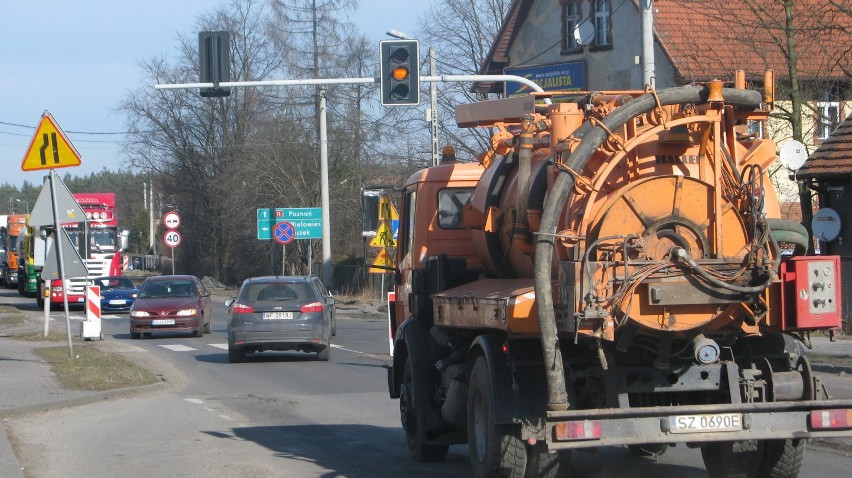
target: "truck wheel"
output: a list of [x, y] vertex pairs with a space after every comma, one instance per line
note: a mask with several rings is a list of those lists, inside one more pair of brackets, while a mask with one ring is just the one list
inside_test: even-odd
[[495, 421], [495, 410], [490, 373], [485, 358], [480, 356], [476, 360], [470, 375], [467, 408], [468, 439], [473, 476], [479, 478], [491, 477], [512, 478], [523, 478], [525, 471], [527, 459], [526, 447], [517, 428], [510, 426], [496, 426]]
[[803, 460], [805, 449], [805, 440], [801, 439], [788, 439], [784, 440], [765, 440], [763, 443], [764, 452], [759, 471], [758, 478], [795, 478], [798, 476]]
[[554, 478], [567, 477], [571, 464], [571, 452], [570, 450], [553, 453], [548, 453], [546, 446], [542, 442], [536, 445], [528, 448], [525, 478]]
[[407, 358], [405, 363], [399, 403], [401, 422], [406, 434], [406, 439], [410, 455], [415, 462], [437, 462], [445, 459], [449, 448], [448, 444], [428, 444], [425, 427], [427, 411], [422, 397], [418, 397], [416, 404], [414, 398], [414, 391], [411, 359]]
[[748, 478], [756, 476], [760, 464], [761, 452], [760, 441], [748, 440], [750, 441], [722, 442], [717, 442], [705, 444], [701, 448], [702, 457], [707, 471], [711, 478]]

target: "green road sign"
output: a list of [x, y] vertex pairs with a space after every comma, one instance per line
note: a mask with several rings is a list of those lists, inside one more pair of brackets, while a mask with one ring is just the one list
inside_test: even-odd
[[321, 208], [257, 208], [257, 240], [271, 240], [273, 237], [273, 230], [276, 224], [283, 222], [287, 222], [293, 224], [295, 231], [295, 239], [321, 239], [323, 236], [323, 229], [322, 212]]
[[272, 209], [268, 208], [257, 208], [257, 239], [262, 240], [272, 240]]

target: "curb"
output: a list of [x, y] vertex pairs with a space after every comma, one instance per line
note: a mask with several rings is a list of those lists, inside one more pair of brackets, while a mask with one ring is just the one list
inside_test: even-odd
[[841, 373], [852, 374], [852, 366], [848, 366], [829, 364], [812, 363], [811, 368], [815, 371], [829, 373], [834, 373], [839, 374]]
[[0, 410], [0, 420], [31, 413], [39, 413], [64, 408], [74, 407], [116, 398], [127, 398], [138, 394], [154, 392], [162, 388], [166, 388], [167, 384], [165, 379], [153, 384], [94, 392], [86, 396], [48, 402]]

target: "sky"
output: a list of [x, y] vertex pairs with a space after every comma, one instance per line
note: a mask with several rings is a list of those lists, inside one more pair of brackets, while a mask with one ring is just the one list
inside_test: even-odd
[[[0, 185], [7, 183], [19, 187], [26, 181], [39, 185], [46, 171], [22, 172], [21, 167], [43, 113], [48, 110], [81, 156], [81, 166], [57, 169], [60, 174], [81, 176], [106, 169], [119, 171], [127, 164], [121, 145], [127, 125], [118, 106], [127, 93], [142, 86], [140, 63], [144, 60], [161, 56], [175, 58], [179, 34], [196, 36], [197, 17], [229, 2], [216, 0], [148, 0], [131, 2], [126, 0], [9, 0], [4, 3], [0, 18], [0, 113]], [[419, 25], [418, 17], [425, 14], [433, 0], [358, 0], [359, 8], [349, 16], [360, 31], [375, 41], [378, 56], [378, 43], [390, 28], [413, 36]]]

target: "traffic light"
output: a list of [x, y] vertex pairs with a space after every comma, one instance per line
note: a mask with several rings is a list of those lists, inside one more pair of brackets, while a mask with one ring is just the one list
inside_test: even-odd
[[230, 34], [225, 31], [204, 31], [199, 33], [200, 83], [214, 83], [214, 88], [200, 88], [200, 97], [225, 97], [231, 94], [230, 88], [218, 87], [219, 82], [230, 82], [230, 59], [229, 54]]
[[380, 42], [381, 83], [382, 105], [419, 105], [419, 42], [415, 40], [386, 40]]

